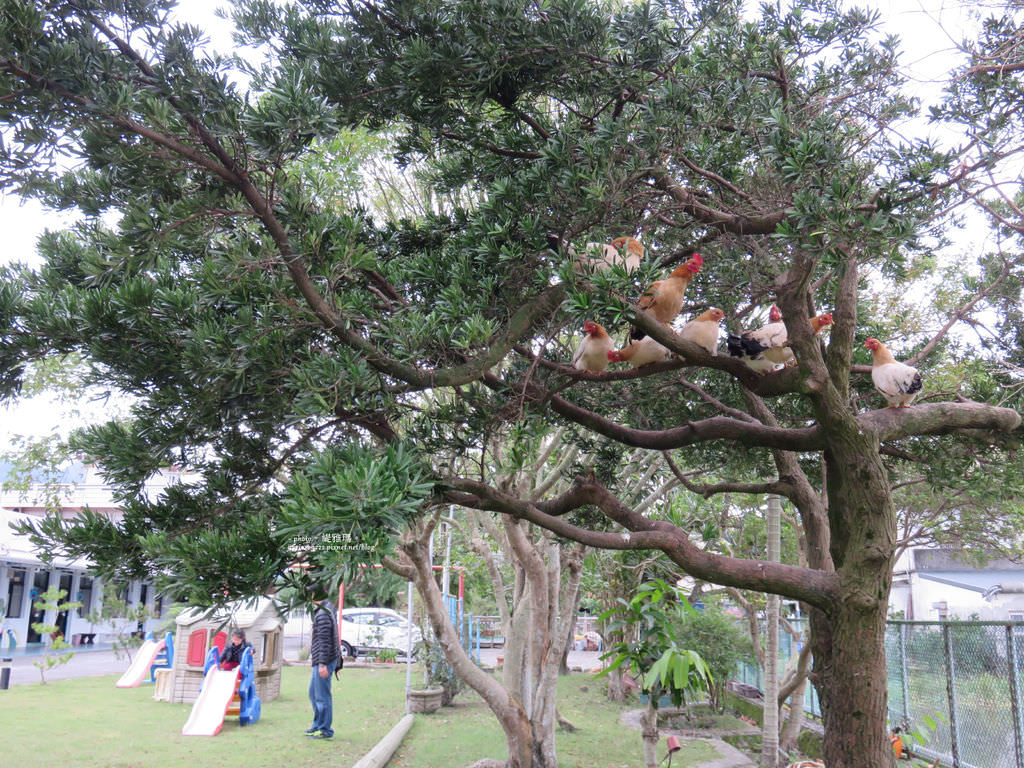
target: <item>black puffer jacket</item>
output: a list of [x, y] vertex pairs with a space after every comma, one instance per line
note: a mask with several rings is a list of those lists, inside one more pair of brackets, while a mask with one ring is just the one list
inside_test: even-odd
[[242, 656], [246, 648], [252, 648], [251, 644], [247, 641], [243, 641], [240, 645], [236, 645], [230, 642], [226, 645], [221, 659], [221, 663], [234, 662], [240, 665], [242, 660]]
[[310, 657], [312, 665], [328, 664], [338, 659], [339, 653], [336, 624], [331, 604], [325, 600], [316, 607], [313, 622]]

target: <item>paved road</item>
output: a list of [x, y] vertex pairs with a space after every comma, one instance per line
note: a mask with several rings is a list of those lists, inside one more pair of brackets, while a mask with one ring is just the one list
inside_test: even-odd
[[[69, 662], [46, 671], [46, 681], [119, 674], [128, 670], [129, 662], [123, 655], [118, 659], [112, 650], [96, 650], [79, 646]], [[41, 656], [29, 656], [19, 655], [13, 659], [9, 685], [35, 684], [40, 682], [40, 672], [32, 663], [40, 660]], [[599, 652], [571, 651], [569, 657], [569, 667], [574, 670], [589, 671], [600, 665]], [[301, 640], [300, 636], [285, 636], [284, 655], [286, 660], [298, 662]], [[504, 651], [500, 648], [483, 648], [480, 653], [482, 664], [493, 667]], [[0, 650], [0, 659], [4, 654]]]

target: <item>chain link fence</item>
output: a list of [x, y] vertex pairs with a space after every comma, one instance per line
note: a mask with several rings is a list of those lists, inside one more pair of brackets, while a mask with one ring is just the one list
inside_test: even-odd
[[[913, 738], [905, 740], [915, 754], [954, 768], [1024, 768], [1024, 623], [971, 621], [921, 622], [895, 621], [887, 622], [886, 651], [890, 723], [919, 736], [923, 743]], [[794, 663], [801, 644], [780, 630], [780, 667]], [[738, 671], [737, 680], [762, 690], [760, 669], [745, 665]], [[805, 708], [811, 714], [820, 715], [820, 706], [812, 686], [808, 686]], [[806, 630], [806, 621], [790, 620], [796, 629]]]

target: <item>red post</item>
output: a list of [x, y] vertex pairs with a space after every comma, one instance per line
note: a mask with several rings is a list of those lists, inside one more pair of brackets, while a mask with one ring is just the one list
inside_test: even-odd
[[344, 581], [339, 582], [339, 592], [337, 608], [337, 632], [339, 644], [342, 638], [342, 618], [344, 595]]

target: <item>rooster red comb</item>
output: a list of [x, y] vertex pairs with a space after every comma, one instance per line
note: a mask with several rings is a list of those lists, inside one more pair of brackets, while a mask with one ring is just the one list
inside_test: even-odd
[[782, 318], [781, 312], [778, 308], [774, 303], [770, 309], [769, 318], [770, 322], [779, 322]]

